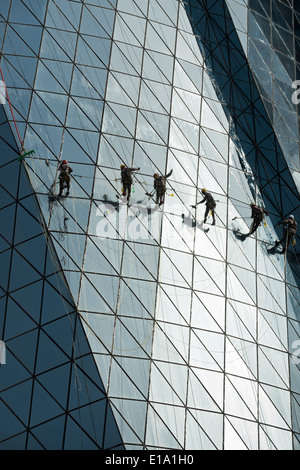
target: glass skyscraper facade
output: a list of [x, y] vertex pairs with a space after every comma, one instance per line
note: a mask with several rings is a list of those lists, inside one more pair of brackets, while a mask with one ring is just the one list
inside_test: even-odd
[[[0, 336], [6, 355], [0, 366], [0, 449], [206, 450], [255, 449], [299, 450], [300, 446], [300, 313], [298, 236], [284, 254], [273, 244], [282, 238], [283, 226], [277, 223], [291, 214], [299, 221], [299, 136], [297, 86], [299, 76], [300, 10], [297, 0], [3, 0], [0, 4], [1, 73], [4, 83], [0, 117]], [[66, 158], [73, 170], [69, 197], [58, 198], [58, 164]], [[154, 173], [166, 174], [172, 169], [163, 206], [158, 207], [152, 197]], [[140, 169], [134, 173], [130, 205], [121, 195], [120, 164]], [[213, 227], [211, 213], [205, 223], [201, 189], [206, 188], [216, 200], [216, 223]], [[255, 233], [248, 237], [253, 201], [269, 212]], [[21, 146], [36, 153], [20, 159]]]

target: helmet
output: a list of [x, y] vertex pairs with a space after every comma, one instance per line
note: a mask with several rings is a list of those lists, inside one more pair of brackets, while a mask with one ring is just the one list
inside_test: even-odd
[[208, 191], [204, 188], [202, 188], [201, 192], [204, 193], [206, 193]]
[[122, 164], [120, 167], [121, 169], [124, 168], [125, 168], [125, 164]]
[[294, 215], [290, 215], [289, 218], [294, 219]]
[[160, 174], [156, 173], [153, 175], [155, 179], [156, 178], [160, 176], [158, 175]]
[[256, 203], [252, 202], [251, 201], [250, 206], [255, 206], [255, 204]]
[[67, 160], [63, 160], [62, 163], [63, 164], [67, 164], [69, 162]]

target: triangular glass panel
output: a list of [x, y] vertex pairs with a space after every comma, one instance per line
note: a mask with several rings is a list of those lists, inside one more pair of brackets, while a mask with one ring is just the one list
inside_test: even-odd
[[[110, 55], [110, 51], [112, 42], [110, 39], [85, 35], [81, 37], [83, 37], [85, 46], [85, 55], [79, 55], [79, 50], [77, 49], [78, 62], [86, 65], [86, 59], [82, 60], [82, 58], [88, 56], [88, 58], [92, 57], [91, 65], [103, 67], [103, 66], [108, 67]], [[96, 58], [100, 57], [101, 63], [99, 60], [94, 63]]]
[[[185, 61], [175, 61], [174, 82], [174, 86], [191, 92], [197, 94], [201, 93], [201, 89], [200, 85], [194, 83], [191, 78], [188, 74], [185, 67]], [[200, 89], [196, 89], [198, 85]], [[199, 70], [199, 67], [196, 68]]]
[[[92, 1], [93, 5], [85, 5], [90, 12], [93, 17], [100, 23], [102, 27], [106, 32], [107, 36], [112, 36], [113, 29], [115, 16], [115, 9], [112, 9], [112, 5], [115, 6], [115, 0], [112, 0], [110, 3], [105, 0], [100, 0], [100, 4], [98, 0], [93, 2]], [[96, 5], [104, 7], [99, 9]]]
[[195, 124], [199, 122], [200, 114], [200, 96], [178, 89], [174, 89], [172, 100], [172, 108], [171, 113], [173, 117], [185, 120], [191, 122]]
[[[1, 370], [1, 392], [6, 389], [18, 384], [31, 378], [31, 373], [28, 369], [27, 364], [25, 365], [21, 364], [21, 363], [16, 356], [18, 352], [18, 348], [14, 342], [8, 341], [6, 344], [6, 364], [3, 364], [0, 366]], [[32, 337], [29, 337], [27, 345], [25, 340], [23, 347], [21, 344], [21, 349], [24, 348], [19, 355], [22, 361], [25, 350], [32, 346]], [[14, 374], [10, 374], [13, 367]], [[4, 334], [4, 341], [6, 339]]]
[[173, 79], [174, 59], [173, 55], [168, 55], [153, 51], [149, 49], [145, 50], [143, 66], [143, 70], [146, 78], [151, 79], [158, 81], [162, 83], [166, 83], [166, 82], [171, 84]]
[[[35, 89], [44, 92], [56, 93], [63, 94], [68, 91], [61, 85], [53, 74], [47, 68], [41, 60], [38, 66], [35, 84]], [[47, 64], [51, 61], [45, 61]]]
[[115, 357], [116, 360], [124, 370], [134, 383], [140, 392], [144, 396], [142, 397], [147, 397], [148, 391], [148, 386], [149, 378], [151, 363], [150, 359], [144, 359], [132, 357], [128, 358], [129, 357], [121, 357]]
[[11, 205], [7, 207], [0, 210], [0, 217], [1, 235], [8, 243], [12, 243], [14, 227], [15, 211], [16, 207], [13, 205]]
[[110, 375], [111, 373], [109, 388], [109, 395], [123, 399], [143, 400], [146, 399], [136, 385], [134, 380], [132, 380], [131, 374], [126, 374], [116, 361], [112, 361]]
[[87, 164], [93, 163], [92, 158], [96, 159], [96, 150], [93, 150], [90, 140], [92, 141], [93, 137], [95, 137], [98, 142], [98, 134], [85, 131], [78, 131], [80, 138], [82, 133], [86, 140], [84, 148], [80, 144], [77, 139], [72, 136], [70, 132], [72, 130], [72, 134], [76, 134], [76, 130], [68, 129], [64, 135], [62, 153], [72, 155], [72, 162]]
[[205, 100], [202, 101], [201, 120], [201, 125], [209, 129], [215, 130], [216, 132], [226, 133], [227, 131], [222, 124], [214, 112], [209, 105], [212, 105], [213, 102], [208, 102]]
[[81, 291], [78, 306], [80, 310], [95, 312], [100, 312], [111, 313], [112, 311], [109, 305], [105, 301], [104, 299], [96, 289], [87, 279], [85, 276], [83, 276], [81, 286]]
[[157, 403], [152, 404], [152, 405], [156, 412], [160, 417], [160, 418], [170, 430], [174, 437], [176, 436], [176, 440], [178, 441], [176, 448], [184, 448], [185, 421], [185, 411], [186, 413], [185, 407], [181, 407], [163, 404]]
[[159, 369], [161, 373], [171, 385], [174, 391], [180, 400], [183, 405], [186, 400], [187, 384], [188, 368], [185, 364], [185, 366], [177, 364], [172, 364], [161, 361], [155, 361], [155, 366]]
[[[194, 263], [193, 272], [194, 284], [193, 282], [194, 289], [212, 294], [221, 295], [224, 293], [225, 272], [225, 268], [222, 263], [215, 262], [215, 268], [214, 273], [210, 268], [212, 265], [212, 260], [210, 259], [208, 260], [204, 258], [196, 257]], [[214, 274], [218, 277], [220, 283], [214, 280]]]
[[45, 240], [40, 236], [38, 237], [36, 236], [41, 234], [42, 228], [41, 224], [29, 213], [19, 204], [17, 207], [17, 215], [15, 225], [14, 241], [17, 246], [19, 253], [21, 253], [29, 260], [34, 256], [31, 250], [30, 246], [33, 246], [33, 243], [30, 243], [30, 240], [26, 242], [25, 241], [31, 238], [35, 237], [36, 243], [36, 250], [39, 246], [41, 248], [40, 255], [40, 260], [35, 261], [32, 263], [35, 267], [39, 267], [39, 270], [42, 270], [43, 261], [45, 252]]
[[[42, 160], [42, 159], [49, 158], [53, 159], [53, 157], [59, 154], [62, 136], [62, 128], [58, 124], [60, 123], [56, 122], [57, 126], [42, 125], [41, 123], [37, 124], [33, 124], [27, 127], [25, 144], [30, 147], [35, 151], [37, 157]], [[38, 162], [29, 159], [32, 168], [36, 171], [36, 166], [38, 166]], [[44, 171], [48, 173], [50, 169], [45, 166]], [[38, 172], [39, 176], [41, 176], [40, 170]], [[35, 130], [32, 133], [31, 129]], [[43, 180], [43, 174], [42, 177]]]
[[[222, 331], [221, 326], [223, 322], [222, 321], [220, 326], [215, 318], [215, 314], [212, 315], [202, 302], [199, 300], [198, 296], [205, 300], [205, 298], [202, 293], [197, 295], [193, 295], [192, 308], [191, 326], [195, 328], [200, 328], [213, 331], [220, 332]], [[211, 302], [209, 302], [210, 297], [208, 296], [208, 305], [211, 305]], [[216, 301], [216, 297], [214, 297], [214, 301], [218, 303], [218, 299]], [[224, 311], [224, 309], [221, 309], [220, 312]], [[215, 312], [215, 307], [214, 310]]]
[[[183, 317], [180, 312], [180, 310], [170, 299], [165, 293], [161, 285], [158, 291], [156, 309], [156, 318], [163, 322], [170, 321], [179, 324], [185, 325], [186, 323]], [[175, 289], [177, 293], [177, 288], [175, 288]]]
[[109, 450], [107, 449], [114, 448], [118, 448], [122, 449], [122, 442], [121, 437], [117, 428], [115, 418], [111, 409], [111, 406], [107, 406], [106, 411], [105, 425], [104, 436], [104, 441], [103, 448]]
[[[65, 421], [66, 419], [64, 415], [48, 421], [44, 424], [35, 427], [31, 431], [32, 434], [43, 447], [45, 449], [54, 451], [62, 448], [62, 444], [64, 439]], [[29, 438], [27, 449], [29, 450], [38, 449], [37, 442], [35, 447], [32, 442]]]
[[[135, 148], [135, 161], [141, 162], [141, 167], [147, 169], [151, 175], [157, 169], [160, 173], [164, 174], [167, 156], [167, 150], [166, 146], [162, 146], [160, 141], [159, 145], [152, 143], [140, 141]], [[153, 178], [151, 178], [145, 189], [148, 191], [153, 189]]]
[[147, 50], [151, 49], [159, 53], [168, 54], [173, 54], [175, 47], [175, 29], [165, 25], [159, 23], [149, 22], [147, 26], [147, 32], [146, 37], [145, 46]]
[[236, 336], [249, 341], [254, 341], [256, 336], [256, 308], [251, 306], [245, 306], [247, 305], [232, 301], [227, 303], [226, 316], [226, 330], [228, 335]]
[[[107, 411], [108, 405], [106, 400], [101, 400], [91, 404], [87, 407], [83, 407], [77, 410], [71, 411], [70, 414], [73, 418], [80, 426], [83, 431], [100, 447], [102, 446], [104, 431], [105, 422]], [[112, 425], [111, 431], [117, 427]]]
[[128, 45], [121, 43], [113, 43], [112, 50], [111, 49], [110, 67], [112, 71], [122, 72], [127, 74], [134, 75], [139, 75], [140, 73], [142, 54], [142, 49], [139, 47], [130, 46], [134, 51], [134, 57], [132, 57], [132, 53], [130, 53]]
[[264, 384], [260, 385], [264, 390], [278, 411], [289, 426], [291, 426], [291, 416], [290, 391], [277, 388]]
[[62, 413], [62, 408], [58, 406], [58, 405], [37, 381], [35, 381], [33, 391], [33, 399], [31, 412], [31, 416], [30, 423], [32, 427], [40, 423], [56, 416]]
[[43, 35], [43, 39], [41, 48], [40, 55], [43, 59], [51, 59], [59, 61], [69, 62], [71, 60], [70, 59], [62, 47], [59, 46], [59, 45], [49, 33], [45, 28]]
[[11, 298], [18, 302], [19, 306], [23, 308], [28, 315], [32, 318], [34, 322], [39, 322], [40, 313], [41, 305], [41, 298], [43, 285], [43, 281], [41, 280], [20, 289], [10, 294]]
[[[103, 68], [92, 68], [88, 66], [78, 65], [78, 70], [82, 73], [74, 73], [72, 87], [74, 87], [74, 94], [78, 94], [87, 97], [91, 96], [93, 98], [103, 98], [105, 94], [107, 81], [108, 71]], [[85, 88], [82, 87], [82, 80], [85, 84]]]
[[[64, 114], [66, 109], [67, 101], [67, 97], [63, 95], [56, 95], [51, 93], [50, 96], [44, 93], [40, 92], [39, 94], [35, 93], [33, 94], [29, 117], [29, 121], [32, 123], [39, 123], [43, 124], [61, 126], [64, 121]], [[51, 112], [52, 106], [49, 101], [50, 108], [46, 106], [46, 105], [43, 99], [47, 100], [51, 100], [52, 96], [55, 102], [56, 99], [57, 109], [54, 111], [59, 114], [60, 112], [62, 121], [59, 121], [53, 113]], [[60, 107], [61, 104], [60, 99], [65, 100], [65, 106]]]
[[[124, 442], [125, 442], [126, 450], [132, 449], [135, 450], [143, 449], [142, 445], [144, 433], [144, 429], [142, 430], [142, 434], [138, 436], [137, 431], [138, 433], [139, 429], [137, 429], [137, 424], [134, 422], [129, 425], [128, 423], [133, 417], [133, 421], [136, 412], [139, 412], [139, 416], [142, 417], [141, 422], [142, 420], [144, 425], [144, 416], [146, 416], [144, 409], [146, 403], [137, 401], [125, 400], [111, 399], [112, 407], [115, 419], [121, 436]], [[118, 448], [122, 451], [122, 447], [114, 447], [113, 450], [117, 450]], [[127, 415], [131, 413], [132, 416]]]
[[63, 283], [63, 279], [59, 273], [46, 279], [52, 282], [56, 288], [53, 287], [49, 282], [45, 282], [43, 294], [42, 323], [43, 324], [47, 323], [63, 316], [74, 311], [74, 306], [70, 302], [70, 295], [65, 291], [65, 287]]
[[44, 64], [45, 68], [54, 76], [64, 90], [69, 90], [73, 69], [73, 64], [66, 61], [62, 59], [59, 61], [58, 59], [54, 60], [49, 60], [45, 58], [40, 59], [40, 63]]
[[[25, 425], [28, 423], [30, 408], [30, 400], [32, 389], [32, 380], [28, 380], [24, 382], [1, 392], [1, 399], [12, 411], [17, 419]], [[16, 427], [11, 434], [17, 433]], [[23, 398], [26, 397], [26, 399]]]
[[228, 268], [227, 273], [227, 293], [228, 297], [234, 300], [245, 302], [252, 305], [254, 303], [238, 277], [236, 276], [230, 268]]
[[[119, 13], [120, 17], [120, 26], [122, 33], [120, 36], [116, 23], [114, 26], [114, 38], [127, 43], [138, 46], [144, 46], [144, 40], [146, 28], [146, 18], [139, 17], [124, 13]], [[121, 38], [123, 36], [123, 41]], [[125, 42], [124, 40], [125, 36]]]
[[[85, 274], [87, 278], [94, 287], [103, 297], [113, 311], [115, 311], [117, 299], [118, 299], [121, 304], [123, 301], [122, 296], [119, 292], [119, 276], [110, 276], [90, 273], [86, 272]], [[89, 289], [85, 292], [85, 296], [88, 296]], [[85, 269], [86, 271], [90, 271], [86, 266]], [[83, 289], [81, 289], [81, 295], [83, 295]]]
[[231, 424], [247, 447], [248, 450], [258, 450], [259, 446], [258, 439], [259, 432], [258, 431], [258, 423], [255, 421], [251, 421], [238, 418], [231, 416], [227, 418]]
[[138, 95], [140, 83], [139, 77], [129, 76], [115, 72], [110, 74], [106, 94], [106, 99], [109, 101], [113, 101], [118, 102], [121, 104], [127, 104], [130, 106], [136, 106], [138, 99]]
[[93, 272], [99, 274], [117, 274], [116, 268], [114, 270], [114, 265], [109, 262], [110, 260], [105, 258], [101, 252], [101, 248], [104, 242], [101, 240], [98, 241], [97, 238], [93, 238], [93, 243], [88, 237], [86, 246], [85, 257], [85, 265], [84, 267], [85, 271]]
[[287, 340], [286, 317], [260, 309], [258, 312], [258, 341], [262, 344], [273, 348], [282, 349], [285, 347], [287, 348]]
[[260, 427], [260, 450], [283, 450], [287, 451], [292, 450], [292, 432], [289, 430], [279, 429], [273, 426], [268, 426], [261, 424]]
[[[216, 413], [212, 413], [189, 409], [186, 418], [186, 449], [199, 451], [200, 450], [211, 450], [222, 449], [222, 433], [217, 431], [222, 429], [220, 415]], [[214, 426], [214, 430], [209, 429], [210, 434], [204, 424], [204, 420], [208, 424], [209, 428]], [[209, 426], [209, 422], [214, 424]]]
[[247, 378], [254, 380], [257, 376], [257, 356], [255, 343], [241, 340], [236, 338], [230, 337], [226, 343], [226, 372], [235, 375]]
[[[38, 348], [36, 362], [36, 373], [40, 374], [53, 367], [61, 365], [69, 360], [69, 358], [66, 353], [61, 350], [57, 345], [48, 335], [44, 333], [44, 330], [41, 330], [39, 337]], [[71, 337], [72, 332], [70, 328], [69, 333]]]
[[[287, 423], [286, 423], [281, 415], [272, 402], [270, 398], [266, 393], [264, 389], [260, 385], [259, 390], [259, 420], [263, 423], [272, 426], [281, 427], [279, 428], [288, 429], [289, 427]], [[276, 394], [279, 391], [277, 390]]]
[[[48, 28], [54, 28], [59, 29], [65, 31], [74, 31], [76, 23], [78, 23], [78, 15], [80, 18], [80, 12], [77, 7], [77, 14], [75, 17], [74, 11], [69, 8], [65, 15], [62, 11], [62, 6], [61, 1], [59, 6], [54, 3], [52, 3], [48, 6], [46, 20], [44, 25]], [[72, 25], [72, 21], [74, 21], [74, 26]], [[77, 5], [75, 3], [74, 7]]]
[[19, 288], [27, 284], [34, 282], [39, 279], [41, 275], [22, 257], [18, 254], [16, 250], [14, 250], [12, 258], [11, 272], [10, 285], [10, 290], [14, 290]]
[[[172, 449], [182, 449], [182, 447], [179, 443], [166, 424], [160, 416], [159, 416], [162, 410], [155, 412], [152, 406], [149, 405], [147, 415], [147, 425], [145, 441], [146, 446], [152, 445], [157, 448], [158, 445], [163, 448]], [[174, 420], [173, 425], [176, 424]], [[181, 421], [184, 421], [183, 417]], [[166, 408], [164, 411], [167, 412]], [[165, 408], [167, 406], [163, 405]]]
[[[34, 81], [36, 70], [37, 62], [37, 58], [28, 57], [24, 57], [9, 55], [3, 61], [1, 67], [5, 80], [7, 87], [12, 85], [16, 88], [23, 88], [32, 87]], [[13, 76], [13, 82], [10, 84], [11, 76]], [[9, 90], [9, 97], [11, 92]]]
[[[38, 55], [38, 48], [40, 44], [38, 37], [42, 32], [42, 28], [37, 27], [20, 25], [14, 24], [13, 27], [9, 24], [6, 33], [6, 38], [3, 49], [3, 53], [16, 55], [16, 50], [18, 55], [30, 56], [34, 56]], [[31, 41], [33, 37], [35, 42], [33, 49], [32, 48], [33, 44], [32, 43], [29, 45], [20, 38], [24, 37], [28, 38], [30, 42], [30, 35], [31, 37]], [[27, 27], [29, 29], [34, 29], [34, 34], [26, 34]], [[35, 34], [37, 31], [37, 37]]]
[[[33, 373], [35, 368], [35, 359], [36, 351], [38, 340], [38, 332], [36, 329], [16, 337], [13, 339], [8, 341], [6, 345], [7, 349], [11, 350], [16, 359], [31, 373]], [[6, 363], [9, 364], [9, 357], [6, 357]]]
[[247, 446], [239, 435], [235, 428], [232, 425], [229, 420], [225, 416], [224, 431], [224, 450], [248, 450]]
[[251, 395], [248, 390], [249, 396], [240, 396], [244, 394], [240, 389], [240, 383], [236, 382], [235, 384], [236, 386], [235, 388], [231, 381], [225, 378], [225, 413], [231, 415], [238, 416], [246, 420], [254, 420], [256, 417], [256, 405], [254, 401], [255, 406], [253, 410], [254, 415], [249, 408], [249, 403]]
[[159, 369], [153, 366], [151, 370], [151, 377], [149, 391], [149, 400], [152, 402], [157, 402], [167, 404], [165, 405], [183, 406], [182, 402], [179, 398], [174, 390], [173, 391], [172, 383], [168, 383], [164, 376]]
[[24, 426], [21, 422], [15, 415], [3, 402], [4, 401], [0, 401], [0, 411], [2, 419], [3, 419], [6, 424], [5, 426], [1, 426], [0, 433], [0, 441], [4, 440], [10, 437], [12, 433], [13, 434], [17, 434], [20, 433], [24, 430]]
[[[87, 130], [77, 129], [68, 128], [67, 130], [75, 140], [80, 146], [88, 155], [93, 161], [96, 161], [98, 148], [99, 136], [99, 132], [91, 132]], [[80, 158], [74, 155], [72, 158], [75, 161]], [[68, 147], [68, 152], [72, 153]], [[65, 138], [68, 136], [65, 134]]]
[[33, 322], [31, 318], [13, 301], [8, 297], [6, 312], [5, 323], [5, 334], [6, 340], [27, 332], [36, 328], [37, 328], [37, 323]]
[[185, 152], [192, 153], [197, 153], [199, 133], [199, 126], [194, 124], [189, 123], [172, 117], [171, 121], [169, 141], [169, 145], [174, 148]]
[[92, 122], [97, 129], [100, 129], [101, 123], [102, 114], [103, 106], [103, 101], [99, 99], [97, 100], [93, 100], [90, 98], [86, 98], [76, 97], [76, 95], [73, 99], [80, 109], [83, 114]]
[[[91, 376], [87, 376], [85, 368], [89, 362], [94, 361], [91, 355], [85, 357], [83, 362], [81, 359], [77, 359], [72, 369], [71, 384], [69, 392], [68, 405], [69, 409], [81, 408], [82, 407], [88, 405], [92, 402], [100, 401], [105, 408], [106, 397], [104, 393], [95, 383], [95, 379], [98, 380], [97, 378], [98, 372], [94, 368]], [[81, 370], [82, 368], [85, 372]], [[102, 383], [101, 386], [102, 389]]]
[[[104, 108], [103, 118], [102, 125], [102, 132], [105, 133], [116, 134], [114, 135], [125, 137], [132, 137], [128, 128], [127, 123], [125, 118], [126, 126], [118, 117], [107, 104]], [[129, 123], [132, 131], [134, 133], [132, 115], [130, 118], [130, 122]], [[126, 109], [125, 112], [126, 114]]]
[[97, 443], [90, 439], [86, 432], [82, 432], [82, 427], [79, 422], [78, 425], [71, 416], [68, 416], [67, 421], [65, 426], [64, 437], [64, 450], [68, 451], [89, 450], [97, 450], [102, 449], [101, 445], [97, 444]]
[[[288, 373], [288, 361], [287, 352], [260, 346], [258, 350], [259, 368], [259, 372], [261, 381], [278, 387], [286, 388], [289, 382]], [[275, 369], [274, 364], [277, 364]]]
[[119, 355], [144, 358], [148, 359], [151, 353], [151, 348], [154, 326], [153, 320], [127, 317], [118, 317], [121, 319], [116, 322], [115, 329], [114, 349], [114, 353]]

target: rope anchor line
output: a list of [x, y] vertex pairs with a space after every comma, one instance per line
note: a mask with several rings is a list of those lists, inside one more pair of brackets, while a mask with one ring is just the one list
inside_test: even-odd
[[6, 85], [1, 67], [0, 68], [0, 73], [2, 81], [4, 85], [6, 95], [9, 105], [12, 117], [16, 131], [21, 147], [21, 152], [18, 158], [19, 162], [20, 161], [24, 160], [26, 156], [29, 156], [35, 154], [35, 151], [33, 150], [26, 151], [25, 147], [20, 135], [16, 121], [11, 103]]

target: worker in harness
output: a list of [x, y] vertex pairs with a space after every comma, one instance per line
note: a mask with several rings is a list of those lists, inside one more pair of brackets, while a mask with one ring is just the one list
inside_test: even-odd
[[122, 196], [126, 196], [127, 194], [127, 200], [129, 203], [129, 199], [131, 194], [131, 186], [133, 181], [132, 178], [132, 172], [141, 170], [139, 166], [139, 168], [130, 168], [123, 164], [122, 164], [120, 168], [121, 168], [121, 174], [122, 188], [123, 186], [122, 192]]
[[209, 212], [211, 212], [211, 213], [213, 220], [212, 225], [215, 225], [215, 212], [216, 202], [213, 197], [211, 193], [207, 192], [207, 191], [204, 187], [201, 191], [204, 198], [195, 205], [191, 206], [196, 209], [196, 205], [203, 203], [205, 203], [206, 207], [205, 213], [204, 216], [204, 223], [206, 223]]
[[268, 215], [268, 212], [263, 208], [258, 206], [254, 203], [252, 203], [250, 204], [251, 210], [251, 218], [253, 218], [252, 224], [248, 235], [250, 235], [254, 233], [260, 225], [264, 217], [264, 214]]
[[60, 173], [59, 176], [59, 183], [60, 187], [59, 196], [61, 196], [63, 191], [66, 186], [67, 189], [66, 196], [70, 195], [69, 194], [70, 188], [70, 173], [72, 173], [72, 169], [68, 164], [68, 160], [64, 160], [60, 163], [59, 168]]
[[297, 229], [297, 223], [293, 215], [290, 215], [287, 219], [283, 219], [277, 223], [279, 224], [277, 225], [284, 224], [284, 234], [281, 240], [275, 242], [275, 246], [277, 246], [282, 243], [283, 247], [282, 253], [285, 253], [290, 243], [293, 239], [295, 236]]
[[160, 175], [157, 173], [154, 174], [154, 189], [156, 192], [156, 204], [159, 204], [160, 207], [163, 203], [164, 204], [166, 189], [166, 179], [172, 175], [173, 170], [171, 170], [168, 174], [164, 175]]

